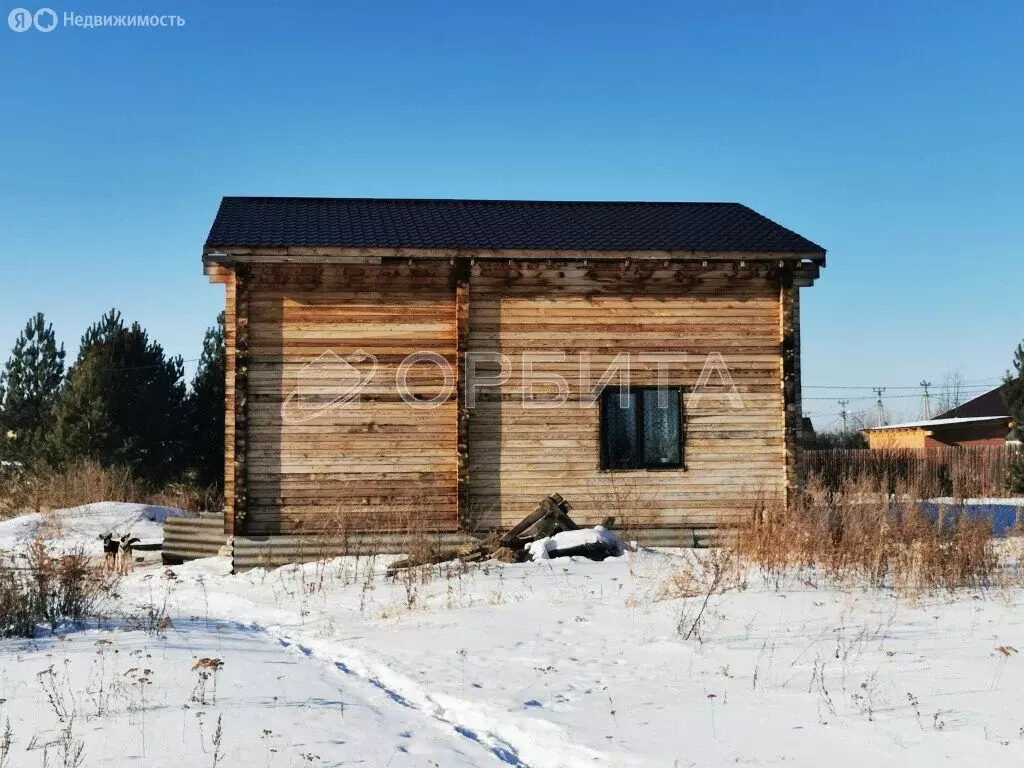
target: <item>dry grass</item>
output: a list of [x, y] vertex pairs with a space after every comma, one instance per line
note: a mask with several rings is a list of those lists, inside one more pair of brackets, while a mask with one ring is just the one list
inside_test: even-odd
[[134, 476], [128, 468], [105, 468], [94, 462], [85, 461], [74, 464], [60, 470], [29, 472], [10, 478], [8, 488], [3, 495], [7, 506], [14, 511], [41, 511], [78, 506], [84, 504], [102, 501], [136, 501], [146, 496], [148, 491], [145, 485]]
[[[310, 511], [294, 521], [284, 536], [269, 536], [265, 545], [257, 545], [253, 566], [270, 569], [291, 563], [316, 563], [316, 569], [303, 571], [304, 590], [311, 594], [322, 590], [327, 577], [361, 581], [372, 580], [381, 555], [386, 553], [414, 555], [428, 563], [450, 544], [450, 534], [441, 531], [421, 514], [419, 507], [411, 503], [388, 505], [381, 499], [370, 498], [358, 507], [325, 506], [316, 511]], [[331, 568], [330, 562], [338, 557], [351, 559], [341, 571]]]
[[199, 488], [186, 484], [174, 484], [155, 490], [138, 478], [126, 467], [106, 468], [93, 461], [82, 461], [60, 469], [43, 469], [32, 472], [8, 470], [0, 475], [0, 519], [26, 511], [39, 512], [74, 507], [96, 502], [111, 501], [145, 503], [178, 508], [196, 512], [216, 512], [222, 509], [222, 495], [213, 488]]
[[730, 537], [727, 545], [745, 560], [759, 567], [766, 578], [781, 579], [783, 575], [797, 573], [808, 579], [824, 578], [838, 583], [890, 588], [905, 595], [941, 589], [954, 590], [992, 586], [1001, 574], [989, 520], [970, 519], [952, 509], [942, 511], [937, 522], [914, 496], [899, 488], [892, 495], [864, 478], [830, 489], [815, 480], [809, 483], [791, 507], [757, 505], [747, 522]]
[[56, 555], [48, 553], [42, 538], [36, 538], [23, 557], [6, 556], [0, 559], [0, 637], [33, 637], [41, 626], [48, 626], [52, 631], [63, 624], [79, 622], [98, 617], [105, 599], [110, 596], [117, 577], [90, 563], [89, 555], [81, 548], [68, 554]]
[[662, 580], [653, 600], [682, 600], [677, 630], [682, 638], [702, 642], [719, 616], [720, 603], [726, 593], [746, 589], [748, 576], [759, 572], [766, 584], [778, 589], [827, 586], [848, 589], [885, 590], [897, 597], [912, 600], [940, 592], [995, 589], [997, 595], [1011, 595], [1024, 585], [1024, 549], [1021, 538], [995, 539], [990, 519], [969, 517], [957, 506], [926, 508], [917, 495], [898, 485], [891, 494], [888, 483], [864, 476], [827, 487], [819, 478], [810, 480], [789, 507], [760, 498], [751, 502], [748, 520], [722, 537], [721, 547], [686, 553]]
[[583, 511], [597, 522], [607, 516], [615, 516], [615, 532], [625, 541], [641, 539], [646, 531], [658, 526], [661, 514], [656, 504], [661, 495], [651, 484], [645, 472], [611, 472], [601, 476], [598, 480], [592, 483], [589, 492], [583, 500], [585, 507]]
[[146, 496], [144, 501], [150, 504], [167, 507], [181, 509], [189, 512], [219, 514], [223, 511], [223, 494], [215, 487], [200, 487], [186, 483], [172, 483], [157, 491]]

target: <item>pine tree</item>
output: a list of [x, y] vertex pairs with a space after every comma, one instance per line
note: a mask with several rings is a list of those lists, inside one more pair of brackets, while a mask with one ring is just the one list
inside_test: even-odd
[[126, 327], [119, 312], [113, 309], [83, 335], [78, 357], [68, 374], [67, 380], [56, 407], [56, 427], [53, 434], [54, 454], [64, 461], [90, 459], [106, 466], [130, 466], [145, 479], [160, 482], [178, 477], [183, 468], [187, 432], [183, 365], [180, 357], [166, 358], [162, 347], [151, 340], [138, 323]]
[[[1015, 349], [1013, 364], [1014, 371], [1007, 371], [1002, 390], [1002, 395], [1015, 425], [1015, 430], [1018, 440], [1024, 441], [1024, 342]], [[1011, 483], [1013, 491], [1019, 493], [1024, 492], [1024, 450], [1019, 450], [1015, 458], [1011, 463]]]
[[224, 474], [225, 381], [226, 369], [225, 346], [225, 315], [222, 311], [217, 318], [217, 325], [206, 330], [202, 352], [192, 386], [188, 404], [191, 432], [189, 464], [196, 481], [202, 485], [223, 489]]
[[0, 375], [0, 458], [29, 466], [43, 460], [48, 433], [53, 427], [54, 407], [64, 379], [65, 370], [63, 345], [58, 347], [52, 325], [47, 325], [43, 313], [39, 313], [30, 319], [14, 345], [11, 356]]

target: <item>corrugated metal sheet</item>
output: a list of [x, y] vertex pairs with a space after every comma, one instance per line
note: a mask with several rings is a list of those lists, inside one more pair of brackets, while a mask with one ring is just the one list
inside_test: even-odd
[[230, 537], [224, 533], [224, 522], [222, 516], [193, 518], [173, 517], [167, 518], [164, 528], [163, 561], [170, 564], [196, 559], [216, 556], [228, 541]]
[[636, 541], [640, 546], [657, 547], [701, 548], [717, 546], [726, 530], [722, 528], [659, 528], [642, 530], [628, 534], [619, 532], [620, 537]]
[[[293, 562], [309, 562], [319, 559], [346, 555], [401, 554], [408, 552], [409, 537], [404, 534], [385, 534], [369, 536], [349, 536], [346, 540], [316, 537], [279, 536], [255, 538], [234, 537], [233, 561], [236, 572], [257, 567], [274, 567]], [[646, 529], [625, 537], [636, 541], [640, 546], [661, 547], [705, 548], [718, 545], [725, 529], [701, 528]], [[478, 540], [465, 534], [431, 534], [430, 541], [443, 549]]]
[[[234, 537], [233, 563], [236, 572], [256, 567], [272, 567], [295, 562], [308, 562], [320, 559], [348, 555], [389, 554], [399, 554], [407, 552], [410, 539], [407, 534], [382, 534], [378, 535], [351, 535], [346, 537], [318, 536], [304, 536]], [[445, 549], [478, 540], [462, 533], [429, 534], [430, 543]]]
[[[257, 567], [275, 567], [285, 564], [347, 555], [394, 554], [407, 553], [410, 536], [403, 534], [352, 535], [346, 537], [314, 536], [231, 537], [224, 533], [222, 517], [169, 518], [165, 524], [163, 556], [166, 563], [174, 563], [215, 556], [229, 544], [235, 571], [242, 571]], [[619, 533], [623, 538], [636, 541], [640, 546], [702, 548], [719, 544], [726, 530], [711, 528], [659, 528]], [[430, 543], [445, 548], [478, 541], [467, 534], [446, 533], [430, 535]]]

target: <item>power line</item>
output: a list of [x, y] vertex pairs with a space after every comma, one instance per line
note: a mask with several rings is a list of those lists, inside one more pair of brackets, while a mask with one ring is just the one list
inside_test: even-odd
[[[803, 389], [828, 389], [851, 390], [875, 390], [876, 386], [858, 385], [820, 385], [804, 384]], [[986, 386], [991, 383], [1002, 382], [1002, 377], [991, 377], [993, 378], [965, 381], [962, 384], [972, 388]], [[904, 390], [905, 389], [920, 390], [920, 384], [916, 386], [900, 385], [885, 385], [886, 389]], [[951, 389], [956, 388], [956, 385], [946, 385], [942, 389]]]
[[[921, 394], [915, 393], [911, 394], [900, 394], [887, 396], [891, 399], [896, 399], [919, 398]], [[961, 394], [968, 396], [975, 396], [981, 394], [989, 390], [985, 389], [974, 390], [962, 389]], [[836, 398], [827, 396], [810, 396], [801, 398], [806, 401], [823, 400], [833, 401]], [[867, 394], [860, 396], [850, 396], [852, 401], [872, 400], [876, 398], [871, 395]], [[941, 392], [949, 392], [953, 390], [938, 390]]]

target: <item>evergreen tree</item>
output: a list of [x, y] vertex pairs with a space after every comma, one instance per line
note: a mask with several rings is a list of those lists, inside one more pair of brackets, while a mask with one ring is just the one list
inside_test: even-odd
[[56, 427], [53, 434], [54, 453], [61, 460], [92, 459], [106, 466], [130, 466], [144, 478], [159, 482], [177, 477], [183, 468], [186, 428], [184, 372], [180, 357], [166, 358], [162, 347], [151, 340], [138, 323], [126, 327], [119, 312], [112, 310], [85, 332], [77, 359], [68, 374], [67, 380], [56, 407]]
[[[1015, 349], [1013, 364], [1014, 371], [1007, 371], [1002, 390], [1002, 395], [1015, 424], [1016, 437], [1024, 443], [1024, 342]], [[1013, 492], [1024, 492], [1024, 450], [1020, 450], [1011, 464], [1011, 483]]]
[[64, 377], [65, 370], [63, 345], [58, 347], [52, 325], [47, 325], [43, 313], [39, 313], [30, 319], [14, 345], [11, 356], [0, 375], [0, 458], [31, 465], [43, 459], [47, 436], [53, 425], [53, 411]]
[[205, 486], [215, 486], [222, 491], [224, 479], [225, 378], [226, 372], [225, 341], [225, 315], [222, 311], [217, 318], [217, 324], [206, 331], [201, 354], [189, 397], [189, 407], [191, 434], [189, 464], [196, 481]]

